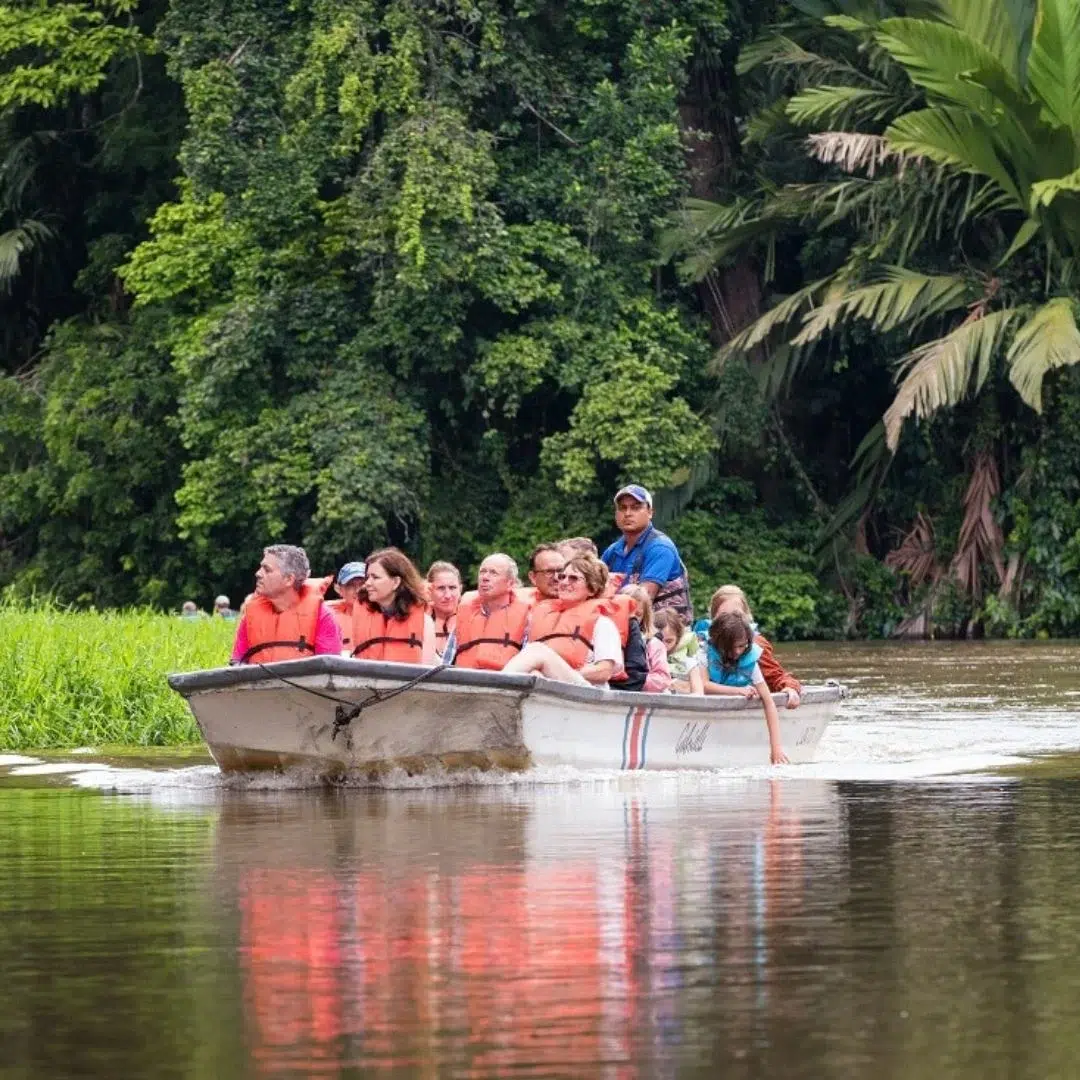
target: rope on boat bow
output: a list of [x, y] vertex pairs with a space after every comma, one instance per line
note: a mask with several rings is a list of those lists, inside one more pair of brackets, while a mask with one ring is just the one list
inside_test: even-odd
[[336, 741], [339, 733], [347, 728], [366, 708], [392, 699], [400, 694], [413, 688], [450, 665], [443, 662], [426, 669], [419, 675], [405, 683], [386, 691], [372, 690], [370, 696], [358, 703], [353, 702], [299, 683], [269, 669], [265, 664], [255, 661], [256, 666], [262, 669], [265, 674], [290, 686], [336, 704], [331, 740]]

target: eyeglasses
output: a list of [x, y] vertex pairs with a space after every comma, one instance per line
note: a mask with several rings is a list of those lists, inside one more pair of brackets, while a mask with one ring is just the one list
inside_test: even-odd
[[549, 576], [554, 576], [557, 578], [564, 572], [560, 569], [535, 569], [533, 573]]
[[585, 580], [584, 575], [568, 573], [563, 571], [559, 571], [556, 576], [558, 581], [580, 581], [584, 582]]

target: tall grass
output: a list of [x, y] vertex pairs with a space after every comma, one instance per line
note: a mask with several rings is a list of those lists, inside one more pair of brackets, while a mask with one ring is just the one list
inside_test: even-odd
[[166, 674], [222, 665], [227, 661], [236, 624], [216, 619], [186, 620], [145, 611], [109, 612], [74, 612], [46, 607], [31, 609], [0, 605], [0, 749], [18, 749], [113, 745], [172, 745], [199, 742], [199, 732], [183, 699], [167, 686]]

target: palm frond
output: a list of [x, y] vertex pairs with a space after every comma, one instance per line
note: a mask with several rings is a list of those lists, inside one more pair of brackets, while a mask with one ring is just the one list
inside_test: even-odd
[[763, 36], [751, 42], [741, 50], [736, 67], [737, 75], [745, 75], [759, 67], [776, 68], [797, 68], [803, 70], [808, 76], [823, 80], [839, 73], [860, 79], [864, 78], [863, 74], [845, 61], [811, 50], [792, 38], [783, 34]]
[[940, 0], [941, 9], [951, 24], [991, 52], [1002, 66], [1018, 83], [1022, 83], [1023, 66], [1030, 46], [1036, 8], [1036, 0]]
[[788, 97], [781, 96], [749, 116], [746, 123], [744, 145], [761, 145], [770, 139], [786, 133], [792, 129], [787, 114]]
[[881, 21], [874, 33], [875, 41], [904, 68], [912, 82], [926, 90], [934, 98], [972, 109], [988, 119], [995, 115], [998, 103], [993, 94], [969, 76], [975, 72], [992, 72], [996, 78], [1012, 83], [1019, 94], [1019, 80], [1011, 75], [992, 50], [964, 30], [938, 20], [910, 18], [896, 18]]
[[925, 583], [935, 584], [943, 572], [943, 567], [938, 563], [935, 534], [932, 519], [919, 510], [909, 531], [904, 535], [896, 548], [886, 554], [883, 560], [886, 566], [908, 575], [911, 588], [916, 589]]
[[1026, 201], [1012, 175], [996, 152], [994, 133], [986, 122], [967, 109], [956, 107], [935, 107], [906, 114], [892, 123], [884, 134], [889, 148], [894, 152], [931, 160], [941, 165], [964, 172], [986, 176], [995, 183], [1008, 198], [1008, 206], [1027, 211]]
[[1077, 328], [1072, 301], [1065, 297], [1057, 297], [1038, 308], [1017, 332], [1006, 357], [1010, 379], [1023, 400], [1038, 412], [1042, 406], [1042, 387], [1045, 376], [1050, 370], [1080, 362], [1080, 332]]
[[803, 328], [791, 341], [794, 346], [808, 345], [841, 322], [853, 318], [867, 319], [878, 331], [887, 332], [903, 324], [914, 330], [928, 318], [965, 305], [971, 298], [970, 286], [964, 278], [957, 275], [928, 275], [893, 266], [884, 268], [885, 280], [844, 290], [833, 297], [828, 296], [818, 309], [805, 315]]
[[1047, 112], [1056, 124], [1072, 133], [1074, 140], [1080, 136], [1080, 54], [1076, 48], [1080, 37], [1080, 5], [1073, 0], [1042, 0], [1026, 72], [1032, 88], [1042, 101]]
[[980, 307], [952, 331], [911, 351], [900, 362], [898, 370], [901, 380], [894, 400], [883, 417], [887, 444], [892, 451], [896, 449], [904, 421], [910, 416], [925, 418], [940, 408], [958, 403], [971, 390], [979, 390], [989, 372], [992, 360], [1010, 324], [1020, 314], [1016, 308], [1004, 309], [984, 314]]
[[831, 131], [817, 133], [808, 137], [807, 144], [811, 156], [824, 164], [834, 164], [847, 173], [865, 169], [871, 178], [880, 166], [891, 159], [901, 160], [903, 155], [891, 147], [884, 136], [853, 132]]
[[53, 230], [39, 220], [30, 218], [24, 220], [18, 225], [0, 235], [0, 289], [8, 293], [20, 272], [23, 256], [34, 251], [40, 244], [53, 238], [54, 234]]
[[793, 96], [787, 106], [787, 116], [793, 123], [804, 126], [822, 124], [832, 127], [841, 127], [858, 122], [878, 122], [902, 110], [902, 103], [890, 92], [872, 87], [846, 86], [812, 86]]
[[982, 567], [988, 563], [994, 567], [999, 583], [1006, 577], [1003, 556], [1004, 538], [992, 506], [1000, 491], [1000, 480], [996, 461], [988, 451], [980, 451], [974, 459], [971, 478], [964, 499], [964, 514], [958, 538], [957, 550], [952, 563], [952, 572], [962, 591], [978, 600], [982, 591]]
[[793, 293], [778, 303], [735, 336], [718, 350], [712, 366], [715, 371], [731, 356], [751, 353], [777, 332], [789, 324], [802, 313], [805, 308], [813, 303], [814, 299], [829, 284], [830, 278], [816, 280]]
[[669, 220], [669, 226], [661, 231], [658, 242], [660, 262], [667, 263], [681, 253], [682, 257], [678, 267], [680, 275], [685, 281], [700, 282], [732, 253], [744, 248], [754, 239], [766, 239], [783, 224], [773, 217], [762, 214], [760, 205], [741, 199], [725, 204], [695, 198], [686, 198]]
[[1080, 193], [1080, 167], [1065, 175], [1036, 182], [1031, 185], [1030, 208], [1034, 212], [1039, 206], [1049, 206], [1060, 195], [1064, 193]]

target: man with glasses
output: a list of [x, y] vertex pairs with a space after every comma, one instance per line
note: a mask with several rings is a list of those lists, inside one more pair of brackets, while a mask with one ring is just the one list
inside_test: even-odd
[[558, 598], [558, 576], [562, 571], [566, 562], [557, 545], [552, 543], [540, 543], [530, 555], [528, 578], [533, 588], [520, 590], [525, 599], [535, 602]]

